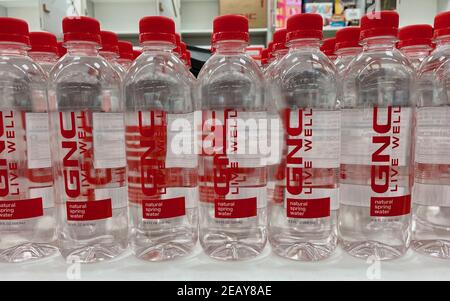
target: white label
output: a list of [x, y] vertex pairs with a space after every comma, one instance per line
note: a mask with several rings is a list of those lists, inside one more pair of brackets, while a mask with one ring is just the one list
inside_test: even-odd
[[[398, 166], [405, 166], [409, 164], [411, 145], [412, 116], [413, 112], [411, 108], [401, 107], [401, 111], [397, 112], [398, 107], [393, 107], [391, 117], [391, 128], [390, 132], [383, 134], [377, 133], [373, 128], [373, 124], [374, 108], [360, 109], [342, 109], [342, 126], [341, 135], [342, 139], [341, 154], [341, 163], [345, 164], [368, 165], [375, 165], [378, 163], [372, 162], [372, 154], [380, 148], [380, 145], [372, 142], [373, 137], [380, 136], [391, 136], [391, 142], [390, 147], [384, 150], [382, 154], [389, 154], [391, 158], [398, 159]], [[388, 115], [387, 108], [378, 108], [377, 123], [382, 125], [387, 124]], [[397, 147], [394, 142], [398, 143]]]
[[188, 113], [186, 114], [167, 114], [167, 146], [165, 166], [167, 168], [179, 167], [184, 168], [196, 168], [198, 164], [197, 162], [198, 158], [194, 148], [195, 144], [194, 129], [195, 124], [194, 121], [194, 113]]
[[267, 112], [244, 112], [238, 111], [236, 117], [232, 117], [234, 113], [229, 113], [227, 121], [226, 136], [226, 152], [230, 162], [238, 162], [239, 166], [248, 168], [255, 167], [260, 167], [265, 165], [266, 157], [269, 153], [268, 149], [263, 149], [263, 147], [268, 145], [268, 127]]
[[117, 168], [126, 166], [125, 147], [124, 120], [122, 113], [93, 113], [93, 131], [94, 153], [94, 166], [96, 169], [109, 168]]
[[324, 189], [314, 188], [312, 194], [308, 194], [294, 195], [290, 194], [287, 190], [285, 190], [284, 199], [284, 208], [288, 207], [287, 206], [287, 198], [298, 199], [306, 200], [311, 199], [315, 199], [330, 198], [330, 210], [335, 210], [339, 209], [339, 188], [328, 189]]
[[31, 199], [41, 197], [42, 199], [43, 208], [45, 209], [54, 207], [54, 192], [53, 187], [44, 187], [42, 188], [30, 188], [29, 193], [30, 193], [30, 197]]
[[[304, 161], [311, 161], [313, 168], [339, 168], [340, 140], [341, 140], [340, 131], [340, 111], [333, 111], [307, 110], [309, 109], [303, 111], [303, 124], [302, 126], [303, 130], [300, 135], [292, 138], [302, 140], [302, 157]], [[293, 129], [299, 127], [298, 120], [299, 122], [298, 110], [292, 110], [290, 113], [290, 125]], [[295, 153], [296, 146], [289, 146], [288, 153]]]
[[27, 153], [27, 161], [29, 169], [42, 168], [46, 168], [51, 167], [51, 158], [50, 151], [48, 115], [47, 113], [25, 113], [26, 123], [26, 131]]
[[[370, 196], [374, 195], [374, 194], [370, 185], [344, 184], [340, 182], [339, 191], [339, 199], [341, 204], [365, 207], [370, 207]], [[400, 196], [409, 194], [410, 188], [398, 186], [399, 187], [389, 187], [386, 193], [376, 194], [376, 197], [387, 197]], [[395, 195], [390, 191], [396, 189]]]
[[95, 189], [95, 200], [100, 200], [111, 199], [112, 209], [118, 209], [126, 207], [128, 202], [127, 195], [127, 187], [125, 186], [123, 187], [111, 188]]
[[446, 106], [447, 107], [425, 107], [417, 109], [416, 131], [415, 161], [419, 163], [432, 164], [450, 164], [450, 107]]
[[163, 195], [161, 195], [161, 199], [163, 200], [167, 199], [171, 199], [179, 197], [184, 197], [185, 201], [185, 208], [188, 209], [192, 209], [197, 207], [197, 201], [199, 197], [198, 187], [177, 187], [175, 188], [166, 188], [166, 193]]

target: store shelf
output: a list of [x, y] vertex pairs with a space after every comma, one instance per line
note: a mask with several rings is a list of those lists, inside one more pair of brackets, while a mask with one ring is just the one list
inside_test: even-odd
[[450, 261], [430, 258], [417, 254], [411, 250], [403, 257], [392, 261], [376, 262], [362, 260], [351, 257], [339, 249], [331, 258], [318, 262], [298, 262], [284, 259], [270, 253], [269, 247], [260, 257], [253, 260], [240, 262], [221, 262], [210, 259], [198, 248], [195, 255], [188, 258], [172, 261], [155, 263], [145, 262], [137, 259], [129, 253], [114, 261], [83, 265], [66, 264], [61, 257], [57, 257], [39, 262], [24, 264], [0, 264], [0, 280], [148, 280], [254, 280], [396, 280], [450, 280]]

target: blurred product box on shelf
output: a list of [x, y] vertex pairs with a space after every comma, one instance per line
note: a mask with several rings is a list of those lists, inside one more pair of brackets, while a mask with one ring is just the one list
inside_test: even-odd
[[287, 20], [290, 16], [298, 14], [302, 12], [302, 0], [276, 0], [276, 27], [278, 28], [282, 28], [286, 27], [286, 22]]
[[330, 25], [333, 14], [333, 3], [331, 2], [311, 2], [311, 0], [309, 0], [309, 3], [305, 3], [305, 12], [308, 13], [316, 13], [321, 15], [324, 21], [324, 25]]
[[267, 27], [267, 0], [244, 0], [246, 1], [238, 0], [220, 0], [219, 11], [220, 15], [233, 14], [237, 14], [245, 16], [249, 21], [249, 28], [263, 28]]
[[349, 8], [345, 10], [345, 17], [347, 24], [347, 26], [360, 26], [359, 21], [362, 15], [361, 9], [357, 8]]
[[378, 11], [385, 10], [395, 10], [397, 7], [397, 0], [365, 0], [365, 4], [366, 12]]

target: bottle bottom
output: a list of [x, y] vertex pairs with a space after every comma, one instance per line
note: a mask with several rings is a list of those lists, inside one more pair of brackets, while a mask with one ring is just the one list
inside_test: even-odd
[[114, 241], [114, 237], [106, 236], [104, 237], [100, 237], [96, 239], [96, 242], [83, 243], [81, 242], [73, 244], [70, 249], [62, 249], [61, 252], [62, 256], [68, 261], [73, 262], [88, 263], [92, 263], [104, 261], [113, 259], [117, 257], [126, 251], [127, 247], [126, 241], [122, 242]]
[[0, 253], [0, 262], [9, 263], [19, 263], [23, 262], [39, 260], [53, 256], [58, 254], [59, 252], [58, 248], [54, 245], [43, 243], [30, 243], [23, 243], [10, 248], [1, 250]]
[[348, 241], [341, 239], [340, 243], [343, 249], [350, 255], [359, 258], [365, 259], [369, 258], [373, 258], [377, 260], [389, 260], [398, 258], [404, 255], [409, 248], [404, 245], [389, 245], [376, 241]]
[[198, 209], [186, 209], [186, 215], [180, 217], [161, 219], [142, 219], [142, 207], [131, 203], [130, 208], [130, 214], [132, 218], [131, 237], [130, 242], [131, 248], [137, 258], [147, 261], [165, 261], [188, 256], [193, 253], [198, 239]]
[[[301, 220], [299, 219], [290, 219], [287, 221], [283, 214], [283, 219], [277, 219], [284, 221], [284, 227], [271, 225], [269, 228], [269, 239], [273, 252], [279, 256], [293, 260], [306, 261], [316, 261], [328, 258], [335, 252], [338, 243], [337, 230], [337, 212], [332, 210], [330, 218], [310, 219]], [[276, 216], [275, 212], [278, 208], [272, 207], [272, 217]], [[294, 224], [285, 224], [289, 221]], [[276, 223], [276, 219], [271, 222]]]
[[60, 238], [59, 241], [61, 254], [67, 261], [85, 263], [94, 263], [113, 259], [125, 252], [128, 246], [128, 212], [127, 208], [114, 209], [111, 218], [99, 220], [70, 222], [65, 221], [61, 226]]
[[450, 208], [441, 206], [431, 206], [419, 205], [415, 204], [414, 207], [413, 232], [413, 238], [410, 246], [418, 253], [432, 257], [446, 259], [450, 259]]
[[266, 227], [258, 227], [253, 229], [233, 229], [229, 228], [225, 229], [214, 228], [202, 230], [200, 232], [200, 243], [205, 253], [210, 257], [214, 259], [226, 261], [233, 261], [248, 260], [256, 257], [262, 253], [265, 247], [267, 240]]
[[406, 252], [409, 246], [411, 238], [411, 214], [399, 216], [387, 217], [372, 217], [370, 214], [370, 207], [347, 205], [341, 203], [339, 211], [339, 240], [343, 249], [352, 256], [359, 258], [373, 258], [376, 260], [388, 260], [397, 258], [403, 256]]

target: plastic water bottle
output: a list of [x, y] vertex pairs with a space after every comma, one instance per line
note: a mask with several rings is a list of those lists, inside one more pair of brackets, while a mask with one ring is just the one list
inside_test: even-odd
[[1, 17], [0, 22], [0, 72], [1, 76], [0, 89], [1, 104], [0, 117], [0, 231], [0, 262], [21, 262], [38, 259], [57, 254], [56, 241], [56, 224], [53, 194], [53, 178], [51, 168], [48, 128], [46, 77], [43, 70], [26, 55], [30, 45], [28, 27], [25, 21], [13, 18]]
[[264, 160], [265, 153], [258, 146], [258, 142], [264, 142], [265, 132], [264, 124], [267, 120], [267, 112], [264, 94], [264, 79], [259, 67], [255, 61], [244, 53], [249, 40], [248, 21], [245, 17], [236, 15], [225, 15], [213, 19], [213, 37], [215, 52], [204, 65], [198, 77], [198, 94], [201, 100], [202, 118], [202, 153], [199, 160], [200, 210], [200, 241], [205, 253], [216, 259], [225, 260], [241, 260], [255, 257], [263, 251], [267, 240], [266, 228], [267, 222], [266, 197], [267, 172]]
[[136, 60], [142, 53], [142, 51], [141, 50], [133, 49], [133, 60]]
[[415, 104], [412, 91], [414, 87], [414, 71], [409, 61], [395, 46], [397, 39], [399, 17], [397, 13], [392, 11], [382, 11], [368, 14], [361, 18], [361, 41], [364, 51], [350, 63], [343, 76], [343, 97], [341, 105], [342, 127], [340, 190], [339, 232], [342, 246], [348, 253], [356, 257], [380, 260], [396, 258], [404, 254], [409, 247], [411, 234], [411, 222], [412, 150], [412, 140], [414, 109]]
[[101, 31], [101, 37], [102, 47], [99, 52], [101, 56], [102, 56], [110, 63], [112, 68], [118, 72], [120, 76], [125, 76], [126, 71], [118, 61], [120, 57], [119, 50], [117, 33], [116, 35], [114, 32], [108, 31]]
[[56, 36], [50, 33], [46, 32], [30, 32], [29, 36], [31, 45], [31, 49], [28, 51], [28, 55], [37, 63], [42, 67], [47, 74], [48, 74], [57, 61], [59, 57], [58, 53], [58, 49]]
[[361, 45], [359, 44], [360, 36], [360, 27], [347, 27], [341, 29], [337, 31], [336, 36], [336, 40], [335, 53], [336, 55], [335, 64], [339, 73], [342, 73], [352, 60], [355, 59], [362, 49]]
[[336, 42], [336, 38], [327, 38], [329, 39], [324, 39], [320, 49], [329, 59], [333, 61], [336, 59], [335, 48]]
[[266, 82], [266, 96], [269, 104], [268, 109], [269, 122], [268, 127], [269, 131], [268, 134], [268, 138], [270, 142], [270, 145], [274, 147], [274, 151], [267, 163], [268, 167], [267, 199], [270, 200], [275, 197], [280, 198], [280, 191], [278, 188], [275, 196], [275, 191], [276, 177], [280, 168], [282, 150], [284, 144], [282, 140], [284, 136], [284, 131], [276, 104], [275, 96], [272, 95], [271, 84], [275, 83], [280, 73], [277, 67], [284, 56], [287, 54], [288, 50], [286, 46], [286, 36], [287, 32], [286, 29], [278, 29], [273, 36], [273, 41], [272, 50], [274, 58], [273, 62], [268, 66], [266, 68], [264, 73]]
[[418, 69], [423, 60], [427, 57], [433, 49], [433, 45], [432, 41], [433, 35], [433, 27], [427, 24], [421, 24], [417, 25], [413, 25], [402, 27], [399, 31], [399, 42], [397, 43], [397, 47], [404, 55], [408, 57], [412, 64], [415, 69]]
[[55, 178], [59, 228], [59, 242], [62, 255], [70, 261], [95, 262], [115, 258], [127, 248], [127, 236], [128, 228], [126, 170], [124, 119], [124, 103], [122, 99], [120, 76], [99, 53], [101, 41], [99, 21], [88, 17], [65, 17], [62, 22], [64, 37], [64, 45], [69, 52], [51, 70], [49, 89], [50, 120], [52, 127], [52, 156]]
[[338, 179], [339, 169], [340, 131], [340, 116], [337, 99], [337, 80], [335, 67], [332, 61], [320, 51], [323, 21], [319, 14], [298, 14], [287, 19], [287, 43], [290, 51], [275, 65], [274, 73], [279, 74], [271, 82], [272, 99], [285, 129], [282, 160], [276, 171], [275, 178], [275, 192], [269, 207], [269, 240], [273, 251], [280, 256], [296, 260], [314, 261], [329, 257], [335, 250], [337, 242]]
[[119, 51], [119, 57], [116, 61], [121, 65], [124, 70], [128, 70], [131, 65], [133, 62], [134, 57], [133, 56], [133, 46], [131, 42], [125, 41], [120, 41], [119, 39], [118, 43]]
[[133, 64], [124, 80], [126, 100], [126, 139], [129, 188], [128, 192], [131, 221], [131, 248], [137, 257], [150, 261], [160, 261], [188, 255], [194, 250], [198, 237], [198, 158], [194, 146], [194, 113], [193, 88], [185, 66], [172, 51], [176, 47], [175, 32], [175, 24], [171, 19], [161, 16], [143, 17], [139, 22], [140, 34], [140, 42], [143, 47], [143, 52]]
[[449, 151], [450, 135], [450, 109], [447, 89], [450, 78], [448, 64], [450, 57], [450, 12], [445, 12], [435, 16], [434, 33], [436, 48], [430, 56], [424, 60], [418, 73], [417, 92], [418, 100], [416, 120], [415, 170], [413, 198], [414, 208], [414, 217], [412, 246], [416, 251], [433, 257], [450, 258], [450, 183], [449, 179], [450, 171], [450, 155]]

